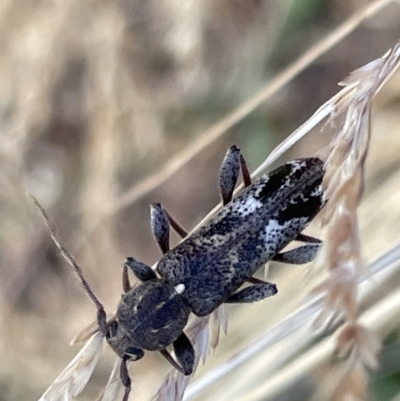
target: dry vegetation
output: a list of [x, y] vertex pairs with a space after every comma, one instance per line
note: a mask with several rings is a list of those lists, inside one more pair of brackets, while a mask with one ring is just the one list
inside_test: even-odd
[[[227, 147], [236, 142], [255, 169], [278, 144], [282, 144], [260, 168], [264, 169], [290, 148], [281, 160], [312, 155], [330, 143], [324, 154], [328, 161], [327, 186], [332, 201], [325, 213], [326, 227], [311, 226], [307, 233], [325, 238], [327, 246], [311, 267], [270, 266], [268, 277], [279, 285], [279, 296], [253, 305], [228, 307], [228, 335], [218, 335], [218, 324], [212, 324], [209, 348], [204, 345], [208, 337], [195, 320], [191, 335], [199, 334], [198, 348], [216, 350], [210, 353], [186, 392], [187, 400], [345, 400], [350, 393], [354, 399], [393, 400], [400, 399], [399, 281], [400, 197], [399, 72], [384, 84], [378, 96], [374, 94], [390, 72], [382, 61], [352, 76], [342, 93], [310, 120], [313, 127], [321, 116], [334, 112], [321, 132], [321, 124], [305, 137], [310, 125], [294, 134], [296, 145], [283, 139], [341, 89], [335, 85], [358, 67], [379, 58], [400, 39], [400, 5], [393, 1], [258, 1], [254, 0], [185, 2], [174, 0], [89, 2], [59, 0], [30, 2], [3, 0], [0, 6], [1, 34], [0, 71], [1, 145], [0, 316], [0, 401], [36, 400], [81, 349], [66, 344], [94, 320], [95, 310], [67, 264], [62, 260], [26, 191], [35, 195], [53, 218], [65, 244], [82, 266], [89, 282], [110, 313], [115, 309], [121, 290], [121, 265], [128, 254], [152, 265], [160, 256], [149, 230], [149, 204], [159, 200], [185, 227], [192, 228], [218, 203], [217, 170]], [[164, 392], [178, 387], [163, 385], [169, 367], [159, 355], [147, 352], [145, 358], [129, 367], [133, 381], [132, 400], [150, 398], [160, 385]], [[105, 346], [94, 373], [79, 400], [92, 400], [107, 383], [115, 358]]]

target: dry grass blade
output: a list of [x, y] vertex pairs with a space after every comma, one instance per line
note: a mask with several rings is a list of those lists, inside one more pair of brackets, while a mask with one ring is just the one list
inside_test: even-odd
[[330, 49], [348, 35], [364, 21], [373, 16], [389, 4], [394, 0], [379, 0], [373, 2], [357, 12], [330, 34], [312, 47], [297, 60], [286, 68], [271, 81], [266, 84], [263, 88], [240, 106], [207, 130], [195, 141], [185, 149], [177, 154], [158, 171], [140, 182], [120, 197], [116, 207], [119, 209], [127, 206], [137, 201], [164, 182], [180, 169], [184, 167], [194, 156], [207, 148], [236, 124], [242, 120], [264, 102], [288, 83], [319, 57]]
[[[342, 131], [369, 132], [370, 119], [365, 118], [355, 125], [357, 111], [340, 113], [352, 106], [347, 102], [363, 84], [371, 99], [388, 77], [389, 59], [396, 63], [392, 53], [381, 64], [375, 85], [365, 78], [368, 71], [355, 72], [340, 93], [318, 109], [330, 96], [338, 75], [380, 55], [398, 37], [399, 0], [371, 0], [367, 2], [282, 2], [278, 1], [190, 2], [184, 8], [175, 1], [55, 2], [24, 3], [5, 0], [0, 8], [4, 40], [0, 68], [4, 78], [0, 84], [3, 140], [0, 180], [2, 185], [1, 280], [2, 361], [0, 372], [0, 393], [9, 401], [40, 397], [72, 358], [68, 346], [63, 347], [81, 328], [86, 327], [73, 341], [84, 344], [105, 331], [99, 320], [88, 326], [95, 318], [93, 306], [82, 302], [80, 289], [68, 286], [70, 267], [65, 268], [64, 258], [82, 280], [82, 269], [93, 289], [102, 287], [104, 291], [92, 293], [83, 279], [84, 290], [101, 312], [103, 304], [116, 308], [121, 293], [120, 267], [124, 258], [131, 254], [150, 265], [160, 256], [150, 238], [146, 205], [160, 200], [185, 227], [193, 227], [217, 202], [215, 183], [218, 153], [234, 142], [244, 151], [252, 168], [299, 120], [317, 110], [316, 114], [277, 147], [252, 175], [259, 175], [296, 143], [300, 146], [287, 158], [310, 154], [310, 149], [322, 149], [332, 127], [311, 138], [305, 136], [331, 114]], [[337, 220], [335, 242], [327, 245], [326, 258], [335, 258], [334, 248], [342, 248], [339, 263], [349, 256], [348, 262], [330, 266], [330, 278], [319, 286], [319, 303], [314, 304], [313, 317], [319, 310], [321, 324], [327, 326], [329, 316], [345, 313], [350, 324], [335, 336], [326, 355], [331, 355], [335, 344], [343, 359], [371, 366], [376, 364], [376, 344], [363, 320], [364, 306], [360, 304], [363, 288], [356, 285], [364, 264], [393, 241], [399, 224], [397, 163], [398, 74], [374, 104], [374, 123], [379, 136], [373, 138], [368, 162], [365, 197], [370, 203], [372, 191], [376, 205], [363, 201], [357, 217], [354, 212], [363, 189], [365, 169], [363, 163], [370, 136], [359, 134], [358, 148], [339, 134], [334, 145], [340, 151], [328, 161], [332, 165], [328, 195], [350, 212]], [[177, 374], [171, 375], [164, 393], [167, 400], [191, 395], [198, 385], [203, 387], [200, 399], [240, 399], [234, 388], [249, 380], [246, 394], [275, 376], [275, 370], [289, 365], [307, 346], [309, 338], [320, 339], [303, 332], [306, 338], [296, 338], [308, 315], [290, 315], [325, 272], [272, 264], [267, 276], [279, 286], [279, 295], [261, 305], [226, 307], [231, 313], [229, 337], [218, 337], [228, 323], [222, 309], [216, 310], [207, 322], [194, 320], [190, 329], [200, 361], [207, 357], [207, 366], [198, 365], [197, 378], [225, 360], [231, 361], [203, 377], [209, 382], [195, 381], [186, 391], [187, 382], [177, 385]], [[130, 366], [133, 382], [132, 399], [147, 399], [159, 384], [169, 366], [157, 353], [147, 352], [144, 359]], [[46, 392], [44, 397], [71, 399], [80, 379], [67, 369]], [[349, 366], [331, 389], [348, 376], [354, 378], [341, 386], [340, 397], [354, 387], [357, 395], [365, 394], [368, 375]], [[100, 399], [120, 401], [123, 390], [116, 367]], [[261, 348], [244, 346], [262, 334], [269, 350], [260, 369], [246, 361], [251, 354], [260, 361]], [[112, 367], [106, 359], [107, 368], [98, 367], [90, 382], [106, 384]], [[34, 200], [46, 224], [27, 206], [26, 189], [45, 206], [50, 215]], [[376, 283], [377, 290], [392, 295], [400, 278], [392, 286]], [[293, 369], [292, 384], [299, 376], [310, 379], [299, 367]], [[311, 226], [306, 234], [321, 237], [316, 226]], [[340, 153], [350, 155], [350, 162], [340, 162]], [[387, 362], [383, 359], [381, 374], [386, 374]], [[378, 64], [372, 64], [369, 73], [375, 74]], [[218, 355], [206, 351], [218, 346]], [[280, 353], [270, 347], [275, 344], [283, 349]], [[172, 247], [180, 240], [172, 234]], [[217, 208], [199, 224], [205, 224]], [[77, 397], [86, 399], [89, 389]], [[335, 174], [342, 169], [349, 177]], [[363, 115], [371, 114], [368, 104]], [[47, 226], [56, 245], [49, 238]]]
[[325, 212], [325, 222], [328, 220], [326, 242], [316, 261], [316, 266], [328, 269], [328, 278], [314, 290], [325, 294], [324, 304], [315, 322], [316, 327], [328, 326], [335, 316], [341, 315], [345, 317], [346, 323], [336, 334], [336, 354], [342, 356], [342, 361], [339, 365], [340, 375], [330, 375], [329, 387], [322, 390], [332, 400], [340, 400], [346, 398], [357, 400], [364, 400], [368, 390], [368, 377], [367, 368], [377, 367], [376, 355], [380, 348], [378, 340], [372, 332], [358, 322], [359, 308], [357, 297], [358, 282], [363, 270], [363, 264], [357, 213], [357, 209], [364, 189], [365, 164], [371, 138], [371, 117], [372, 101], [381, 87], [391, 76], [399, 64], [400, 46], [397, 45], [383, 57], [368, 64], [352, 73], [341, 85], [346, 87], [343, 94], [335, 104], [329, 121], [338, 131], [330, 146], [330, 150], [326, 163], [326, 174], [324, 180], [328, 202]]
[[96, 399], [93, 401], [107, 401], [122, 400], [125, 390], [125, 388], [122, 383], [119, 376], [120, 368], [120, 364], [121, 362], [119, 357], [115, 363], [106, 386]]
[[[344, 334], [354, 333], [347, 345], [351, 342], [352, 350], [357, 345], [357, 362], [348, 362], [346, 371], [354, 374], [340, 376], [346, 378], [365, 377], [364, 364], [373, 365], [374, 357], [365, 351], [375, 340], [373, 335], [356, 323], [357, 317], [357, 283], [361, 275], [361, 267], [356, 211], [362, 191], [362, 181], [364, 166], [370, 135], [370, 104], [377, 92], [397, 67], [400, 47], [395, 45], [394, 49], [381, 58], [354, 72], [344, 89], [321, 108], [325, 112], [329, 110], [332, 122], [334, 118], [339, 132], [333, 140], [327, 163], [327, 191], [331, 206], [331, 212], [328, 205], [327, 215], [333, 211], [336, 215], [336, 221], [331, 215], [329, 220], [331, 229], [327, 242], [317, 262], [326, 265], [328, 259], [336, 262], [328, 266], [333, 273], [329, 281], [319, 287], [319, 290], [326, 293], [326, 305], [322, 310], [317, 320], [320, 325], [330, 319], [332, 306], [336, 306], [349, 317], [349, 325], [343, 328], [339, 339], [350, 338]], [[157, 394], [157, 398], [174, 388], [181, 389], [184, 384], [178, 377], [173, 384], [173, 375], [167, 378]], [[342, 125], [335, 120], [344, 115], [346, 116]], [[342, 382], [342, 388], [348, 390], [353, 387]], [[175, 394], [176, 399], [181, 396], [181, 390]], [[373, 347], [373, 352], [377, 352], [380, 347]], [[343, 253], [333, 255], [338, 250]], [[336, 344], [344, 346], [343, 341]], [[292, 321], [291, 330], [295, 327]], [[333, 233], [342, 233], [339, 236]], [[354, 385], [353, 389], [360, 388]], [[327, 257], [328, 252], [333, 253]], [[342, 173], [342, 178], [337, 177]]]
[[327, 292], [326, 305], [319, 316], [318, 325], [326, 320], [332, 311], [346, 314], [351, 322], [357, 319], [356, 293], [357, 281], [361, 271], [361, 259], [360, 242], [358, 236], [357, 209], [363, 189], [364, 166], [370, 140], [371, 110], [372, 100], [377, 92], [398, 66], [400, 54], [400, 46], [397, 45], [383, 57], [370, 63], [354, 72], [342, 85], [346, 85], [345, 91], [335, 105], [329, 123], [338, 128], [338, 132], [331, 144], [330, 152], [326, 164], [325, 184], [327, 188], [326, 195], [329, 200], [325, 213], [325, 219], [329, 221], [326, 243], [316, 263], [319, 267], [326, 266], [330, 272], [330, 278], [324, 283], [319, 286], [318, 290]]
[[68, 401], [80, 394], [85, 387], [92, 374], [101, 353], [101, 349], [103, 342], [103, 337], [100, 333], [96, 333], [85, 345], [71, 362], [49, 387], [39, 400], [40, 401]]
[[[279, 144], [251, 175], [252, 179], [258, 176], [272, 165], [275, 161], [319, 124], [329, 116], [336, 117], [343, 112], [345, 99], [348, 99], [353, 93], [354, 87], [363, 69], [362, 68], [353, 72], [347, 80], [339, 83], [346, 87], [322, 105], [318, 109], [310, 118]], [[370, 91], [370, 100], [378, 92], [381, 87], [392, 75], [397, 67], [398, 49], [397, 45], [391, 52], [385, 64], [385, 71], [381, 70], [376, 78], [375, 88], [366, 89]], [[218, 204], [195, 228], [192, 232], [196, 230], [209, 220], [222, 206]], [[386, 56], [366, 65], [364, 68], [369, 70], [374, 63], [379, 65]], [[244, 187], [240, 185], [235, 192], [236, 195]], [[320, 156], [325, 159], [325, 149]], [[332, 195], [328, 191], [327, 198]], [[341, 105], [342, 109], [340, 112], [338, 106]], [[349, 85], [344, 85], [345, 82], [349, 82]], [[332, 184], [332, 188], [336, 187]], [[360, 138], [364, 138], [362, 135]]]
[[[344, 106], [344, 99], [349, 99], [348, 95], [351, 95], [357, 82], [355, 81], [356, 77], [360, 78], [360, 74], [363, 69], [361, 68], [351, 74], [349, 80], [349, 84], [336, 95], [323, 104], [309, 119], [279, 144], [251, 175], [252, 179], [263, 172], [283, 154], [327, 117], [333, 113], [335, 117], [344, 112], [343, 109], [339, 112], [338, 105]], [[397, 68], [398, 54], [398, 45], [390, 53], [384, 65], [385, 68], [380, 70], [376, 77], [374, 88], [367, 89], [371, 100], [372, 96], [376, 94], [384, 83], [388, 80]], [[222, 206], [218, 204], [195, 228], [193, 232], [210, 219]], [[374, 63], [379, 65], [386, 56], [366, 65], [364, 68], [369, 70]], [[242, 189], [241, 185], [235, 192], [235, 194]], [[343, 83], [348, 82], [347, 80], [341, 83], [344, 87]], [[332, 195], [328, 193], [328, 198]]]

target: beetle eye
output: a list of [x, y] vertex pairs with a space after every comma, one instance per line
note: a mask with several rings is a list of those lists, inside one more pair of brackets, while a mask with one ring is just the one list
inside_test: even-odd
[[126, 360], [135, 361], [141, 359], [144, 355], [144, 351], [140, 349], [132, 347], [128, 347], [125, 351], [125, 353], [123, 359]]
[[112, 338], [116, 337], [118, 330], [118, 323], [115, 321], [113, 321], [109, 323], [107, 329], [107, 338]]

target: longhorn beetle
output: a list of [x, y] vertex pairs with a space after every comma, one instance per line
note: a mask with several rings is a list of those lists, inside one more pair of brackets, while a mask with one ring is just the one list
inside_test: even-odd
[[[324, 174], [324, 163], [318, 158], [298, 159], [287, 163], [252, 183], [245, 160], [236, 146], [232, 146], [227, 152], [220, 169], [220, 189], [223, 207], [209, 222], [189, 237], [181, 226], [158, 204], [151, 205], [151, 230], [163, 254], [155, 270], [129, 256], [123, 266], [122, 280], [124, 292], [115, 317], [108, 321], [103, 306], [91, 290], [79, 267], [74, 266], [85, 290], [98, 309], [97, 316], [98, 329], [121, 360], [120, 377], [125, 389], [123, 400], [128, 401], [131, 384], [126, 362], [142, 359], [145, 350], [158, 351], [179, 371], [185, 375], [192, 374], [195, 358], [193, 346], [183, 331], [191, 312], [198, 316], [207, 316], [223, 303], [248, 303], [261, 300], [277, 293], [276, 285], [252, 277], [257, 270], [270, 260], [286, 263], [301, 264], [312, 261], [321, 244], [320, 240], [302, 234], [303, 230], [324, 206], [323, 193], [321, 185]], [[169, 246], [169, 230], [170, 226], [185, 240], [171, 250]], [[233, 192], [241, 169], [245, 190], [232, 200]], [[292, 241], [298, 241], [306, 244], [286, 252], [280, 253], [282, 249]], [[128, 275], [129, 270], [140, 280], [140, 284], [132, 287]], [[175, 360], [166, 348], [172, 344], [175, 355]]]

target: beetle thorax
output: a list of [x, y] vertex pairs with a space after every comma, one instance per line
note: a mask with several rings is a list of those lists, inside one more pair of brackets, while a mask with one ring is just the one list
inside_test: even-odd
[[182, 332], [187, 322], [190, 310], [176, 290], [161, 280], [157, 279], [147, 281], [134, 288], [123, 296], [118, 308], [117, 314], [117, 318], [119, 326], [118, 331], [118, 336], [123, 338], [124, 342], [129, 338], [133, 346], [147, 350], [160, 350], [171, 344]]

